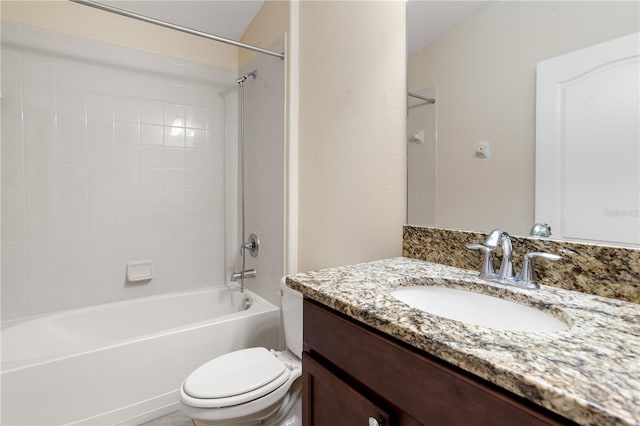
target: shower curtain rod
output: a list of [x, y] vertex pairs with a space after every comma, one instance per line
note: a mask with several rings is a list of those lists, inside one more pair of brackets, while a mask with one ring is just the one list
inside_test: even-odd
[[286, 58], [284, 54], [244, 43], [189, 28], [136, 13], [90, 0], [69, 0], [72, 2], [84, 5], [123, 16], [153, 24], [197, 36], [227, 44], [246, 49], [283, 59]]
[[435, 104], [435, 100], [434, 98], [430, 98], [419, 95], [412, 92], [408, 92], [408, 96], [416, 98], [427, 102], [431, 104]]

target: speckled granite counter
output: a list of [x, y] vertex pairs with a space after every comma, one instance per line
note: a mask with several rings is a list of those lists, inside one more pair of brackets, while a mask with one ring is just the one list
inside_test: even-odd
[[[374, 328], [446, 361], [578, 423], [590, 425], [640, 425], [640, 305], [547, 286], [537, 291], [508, 288], [478, 279], [477, 272], [406, 258], [395, 258], [373, 262], [294, 275], [287, 278], [287, 285], [308, 297]], [[432, 315], [410, 307], [391, 296], [388, 291], [397, 287], [411, 285], [441, 285], [496, 295], [541, 309], [570, 324], [569, 330], [547, 334], [543, 333], [501, 331], [461, 323]]]

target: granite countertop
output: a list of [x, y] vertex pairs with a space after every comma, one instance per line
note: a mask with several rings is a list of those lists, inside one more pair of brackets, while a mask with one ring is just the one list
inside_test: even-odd
[[[478, 278], [478, 272], [407, 258], [390, 259], [288, 276], [286, 282], [289, 287], [302, 292], [305, 296], [478, 376], [580, 424], [597, 425], [640, 425], [640, 305], [542, 285], [541, 290], [522, 290], [491, 283]], [[410, 307], [389, 295], [393, 288], [412, 285], [437, 285], [462, 288], [487, 294], [499, 296], [544, 310], [569, 324], [568, 330], [551, 333], [502, 331], [445, 319]]]

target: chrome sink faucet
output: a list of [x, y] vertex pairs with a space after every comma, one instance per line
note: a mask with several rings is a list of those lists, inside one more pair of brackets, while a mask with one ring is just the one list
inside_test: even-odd
[[507, 279], [508, 280], [514, 278], [513, 262], [513, 251], [510, 236], [505, 230], [498, 228], [491, 231], [485, 239], [484, 245], [490, 249], [495, 250], [500, 242], [502, 249], [502, 262], [499, 271], [497, 275], [498, 279], [503, 280]]
[[[482, 269], [480, 274], [480, 278], [485, 279], [507, 285], [515, 286], [519, 288], [532, 289], [538, 289], [540, 285], [536, 282], [533, 259], [537, 257], [547, 260], [554, 261], [561, 260], [560, 256], [548, 253], [538, 252], [530, 252], [524, 255], [522, 270], [520, 274], [516, 276], [514, 272], [513, 263], [513, 250], [510, 236], [504, 229], [498, 228], [491, 231], [487, 236], [483, 244], [467, 244], [468, 249], [474, 249], [483, 251], [485, 256]], [[502, 259], [499, 271], [496, 273], [493, 267], [493, 253], [497, 248], [500, 243], [502, 250]]]

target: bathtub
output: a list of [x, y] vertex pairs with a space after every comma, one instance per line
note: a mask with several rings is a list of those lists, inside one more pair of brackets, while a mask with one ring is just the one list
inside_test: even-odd
[[[235, 289], [223, 287], [162, 295], [73, 310], [37, 318], [3, 328], [0, 335], [2, 359], [1, 372], [1, 425], [71, 425], [139, 424], [177, 409], [179, 397], [178, 388], [189, 373], [203, 363], [226, 352], [253, 346], [277, 347], [279, 340], [280, 316], [278, 308], [247, 290], [243, 295]], [[246, 310], [242, 306], [244, 297], [249, 297], [253, 304]]]

